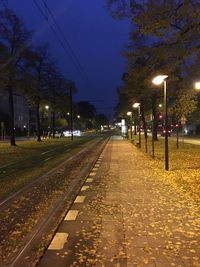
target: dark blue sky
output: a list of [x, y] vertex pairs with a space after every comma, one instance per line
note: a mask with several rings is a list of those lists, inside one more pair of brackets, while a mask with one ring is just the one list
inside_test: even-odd
[[[48, 24], [42, 16], [32, 0], [7, 0], [7, 5], [15, 11], [24, 21], [28, 29], [33, 29], [36, 33], [35, 44], [41, 44], [49, 43], [52, 54], [57, 61], [60, 68], [65, 77], [75, 81], [79, 91], [74, 97], [77, 101], [82, 100], [87, 100], [96, 106], [98, 113], [104, 113], [108, 115], [113, 114], [113, 109], [116, 104], [116, 89], [121, 83], [121, 78], [122, 74], [125, 70], [125, 60], [120, 53], [128, 39], [128, 34], [130, 26], [128, 21], [114, 21], [105, 7], [106, 0], [46, 0], [47, 4], [55, 16], [56, 20], [77, 56], [84, 70], [82, 73], [78, 72], [70, 56], [66, 54], [54, 35], [50, 29]], [[36, 1], [47, 14], [42, 0]], [[91, 101], [101, 100], [104, 102], [93, 102]], [[50, 24], [52, 22], [50, 16], [48, 16]]]

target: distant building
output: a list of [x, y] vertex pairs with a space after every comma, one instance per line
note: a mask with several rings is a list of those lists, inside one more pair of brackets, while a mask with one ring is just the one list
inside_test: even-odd
[[[14, 95], [13, 102], [14, 100], [14, 125], [16, 130], [19, 131], [28, 131], [30, 126], [30, 109], [26, 99], [23, 96], [19, 95]], [[0, 112], [9, 115], [9, 100], [8, 93], [5, 91], [1, 92], [0, 93]]]

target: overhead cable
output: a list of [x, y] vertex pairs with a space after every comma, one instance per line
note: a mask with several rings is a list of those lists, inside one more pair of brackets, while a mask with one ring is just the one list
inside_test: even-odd
[[70, 53], [69, 52], [67, 48], [66, 47], [65, 42], [63, 42], [63, 41], [60, 37], [60, 36], [56, 30], [51, 24], [49, 21], [48, 17], [47, 16], [40, 6], [37, 2], [36, 0], [33, 0], [33, 2], [43, 17], [47, 22], [51, 30], [54, 34], [56, 37], [56, 38], [64, 50], [67, 55], [71, 58], [78, 72], [82, 75], [83, 75], [83, 73], [80, 69], [79, 65], [77, 63], [74, 59], [73, 55]]

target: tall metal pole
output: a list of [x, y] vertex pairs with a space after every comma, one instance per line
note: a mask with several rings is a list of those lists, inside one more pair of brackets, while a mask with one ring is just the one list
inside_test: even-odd
[[176, 126], [176, 135], [177, 139], [176, 144], [178, 150], [179, 147], [179, 128], [177, 124]]
[[71, 135], [71, 141], [73, 141], [73, 106], [72, 91], [72, 87], [70, 87], [70, 121]]
[[153, 160], [155, 157], [155, 152], [154, 139], [154, 134], [155, 136], [154, 129], [154, 116], [152, 113], [152, 156]]
[[131, 111], [130, 120], [130, 128], [131, 134], [130, 132], [131, 142], [132, 140], [132, 113]]
[[164, 80], [164, 103], [165, 119], [165, 170], [169, 171], [169, 166], [168, 149], [168, 111], [167, 94], [167, 89], [166, 80]]
[[141, 148], [141, 135], [140, 122], [140, 106], [139, 104], [138, 109], [139, 123], [139, 148]]

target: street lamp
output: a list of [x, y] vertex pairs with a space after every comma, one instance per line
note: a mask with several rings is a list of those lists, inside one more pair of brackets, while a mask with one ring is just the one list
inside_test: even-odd
[[[47, 125], [49, 124], [49, 120], [51, 125], [51, 122], [49, 116], [49, 105], [45, 105], [46, 114], [45, 114]], [[48, 136], [50, 137], [50, 133], [51, 135], [50, 130], [50, 126], [48, 126], [48, 130], [49, 128], [48, 132]], [[43, 139], [44, 137], [44, 130], [43, 132]]]
[[196, 82], [195, 84], [195, 88], [196, 90], [200, 90], [200, 82]]
[[169, 76], [165, 75], [158, 75], [160, 76], [156, 76], [152, 81], [153, 84], [157, 85], [164, 84], [164, 104], [165, 122], [165, 170], [169, 171], [169, 167], [168, 150], [168, 108], [167, 97], [167, 93], [166, 78]]
[[138, 103], [134, 103], [133, 106], [133, 108], [137, 108], [138, 110], [138, 114], [139, 128], [139, 148], [141, 148], [141, 136], [140, 121], [140, 105], [142, 104]]
[[127, 112], [127, 116], [130, 116], [130, 138], [132, 141], [132, 112], [128, 111], [130, 112]]

